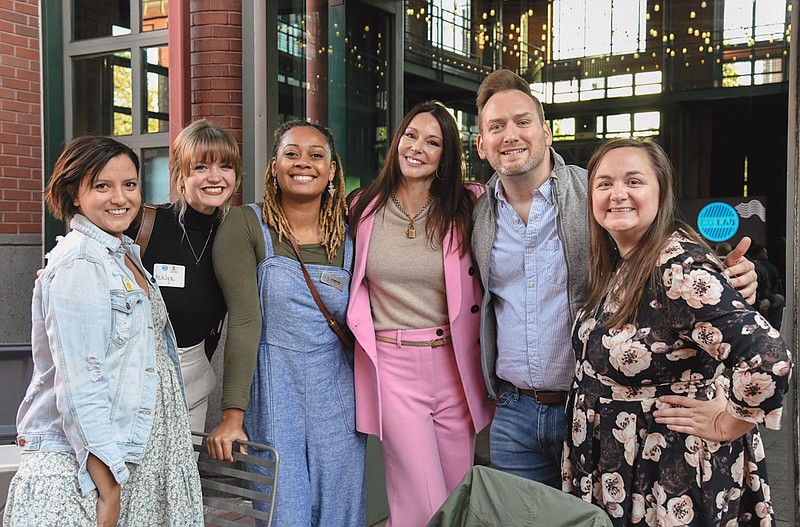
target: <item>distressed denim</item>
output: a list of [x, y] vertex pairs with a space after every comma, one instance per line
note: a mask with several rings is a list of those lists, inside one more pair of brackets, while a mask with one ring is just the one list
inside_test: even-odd
[[521, 395], [514, 389], [503, 387], [500, 391], [495, 416], [490, 429], [490, 455], [494, 467], [509, 473], [546, 484], [561, 489], [561, 461], [565, 431], [565, 406], [539, 404], [534, 399]]
[[[29, 451], [74, 451], [79, 464], [78, 481], [83, 495], [96, 488], [87, 470], [88, 453], [93, 454], [108, 466], [119, 483], [125, 481], [129, 474], [125, 462], [139, 463], [152, 426], [157, 380], [155, 345], [150, 302], [144, 291], [137, 286], [133, 275], [124, 262], [126, 253], [158, 291], [153, 279], [142, 267], [137, 246], [127, 237], [117, 238], [101, 230], [83, 216], [77, 214], [71, 221], [72, 231], [60, 240], [49, 254], [47, 267], [36, 281], [32, 301], [32, 351], [34, 366], [33, 376], [17, 415], [18, 445]], [[165, 327], [167, 351], [180, 377], [174, 332], [169, 322]]]

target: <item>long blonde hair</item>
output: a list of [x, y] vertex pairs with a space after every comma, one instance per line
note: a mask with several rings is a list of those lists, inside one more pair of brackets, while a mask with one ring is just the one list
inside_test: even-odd
[[[276, 160], [280, 143], [285, 134], [291, 129], [303, 126], [313, 127], [325, 137], [331, 157], [331, 162], [335, 162], [336, 166], [333, 181], [334, 193], [331, 197], [328, 192], [324, 191], [321, 198], [319, 221], [319, 226], [322, 237], [322, 244], [325, 248], [328, 261], [332, 261], [346, 236], [345, 218], [347, 214], [347, 209], [344, 177], [342, 163], [336, 150], [333, 136], [327, 127], [300, 120], [294, 120], [285, 123], [275, 130], [274, 135], [275, 139], [271, 159]], [[291, 231], [288, 221], [281, 206], [281, 190], [277, 181], [277, 175], [272, 170], [272, 164], [270, 161], [266, 174], [262, 211], [265, 222], [277, 232], [279, 240], [290, 235]]]
[[[614, 302], [619, 308], [606, 323], [609, 328], [616, 328], [635, 321], [647, 284], [660, 278], [657, 264], [660, 253], [674, 232], [702, 245], [707, 246], [691, 227], [676, 219], [674, 184], [674, 168], [664, 150], [655, 142], [630, 138], [612, 140], [602, 144], [595, 150], [587, 166], [589, 174], [588, 211], [590, 238], [590, 263], [589, 281], [590, 291], [584, 313], [594, 313], [607, 292], [616, 267], [621, 266], [619, 272], [624, 273], [624, 278], [615, 281]], [[653, 167], [659, 183], [659, 201], [656, 216], [638, 243], [622, 262], [613, 239], [593, 216], [593, 185], [598, 167], [605, 155], [618, 148], [638, 148], [646, 153]]]

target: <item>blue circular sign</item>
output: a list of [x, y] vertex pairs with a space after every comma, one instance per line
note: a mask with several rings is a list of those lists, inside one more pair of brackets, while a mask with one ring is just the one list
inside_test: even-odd
[[697, 224], [700, 234], [712, 242], [720, 242], [725, 241], [733, 237], [738, 230], [740, 222], [739, 216], [736, 210], [729, 204], [722, 202], [712, 202], [702, 208], [697, 218]]

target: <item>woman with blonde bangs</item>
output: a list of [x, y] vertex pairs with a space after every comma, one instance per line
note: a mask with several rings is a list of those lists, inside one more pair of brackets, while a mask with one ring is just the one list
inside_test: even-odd
[[[209, 438], [209, 451], [216, 459], [232, 461], [231, 446], [236, 439], [248, 439], [275, 447], [281, 456], [273, 525], [288, 526], [338, 526], [363, 527], [365, 503], [364, 461], [366, 438], [355, 429], [352, 353], [327, 323], [304, 278], [303, 263], [326, 310], [344, 327], [353, 258], [353, 244], [345, 223], [346, 208], [343, 170], [329, 129], [303, 121], [290, 121], [276, 129], [274, 146], [266, 177], [263, 203], [233, 208], [222, 226], [214, 250], [214, 264], [230, 311], [225, 351], [222, 421]], [[264, 510], [265, 504], [255, 502], [255, 507]], [[266, 470], [253, 464], [249, 470]]]
[[155, 206], [145, 206], [137, 224], [127, 232], [142, 248], [141, 257], [146, 268], [156, 279], [161, 289], [177, 338], [181, 368], [189, 408], [190, 426], [193, 431], [204, 431], [209, 397], [216, 385], [216, 377], [209, 362], [218, 342], [226, 309], [225, 301], [213, 269], [211, 250], [220, 225], [228, 210], [241, 183], [242, 167], [238, 144], [230, 132], [205, 119], [200, 119], [186, 126], [173, 141], [170, 171], [171, 203]]
[[762, 442], [756, 425], [778, 429], [791, 367], [791, 355], [777, 330], [747, 304], [730, 284], [716, 255], [690, 227], [675, 218], [674, 171], [664, 151], [655, 142], [621, 139], [602, 144], [589, 161], [590, 296], [573, 329], [573, 345], [578, 361], [568, 409], [563, 467], [564, 489], [604, 508], [616, 526], [639, 525], [774, 525]]

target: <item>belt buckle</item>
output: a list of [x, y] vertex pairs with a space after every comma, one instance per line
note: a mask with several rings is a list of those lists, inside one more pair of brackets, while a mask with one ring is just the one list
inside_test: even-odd
[[441, 346], [443, 346], [446, 342], [446, 338], [444, 337], [439, 337], [441, 338], [434, 339], [430, 341], [430, 346], [431, 348], [435, 348]]

